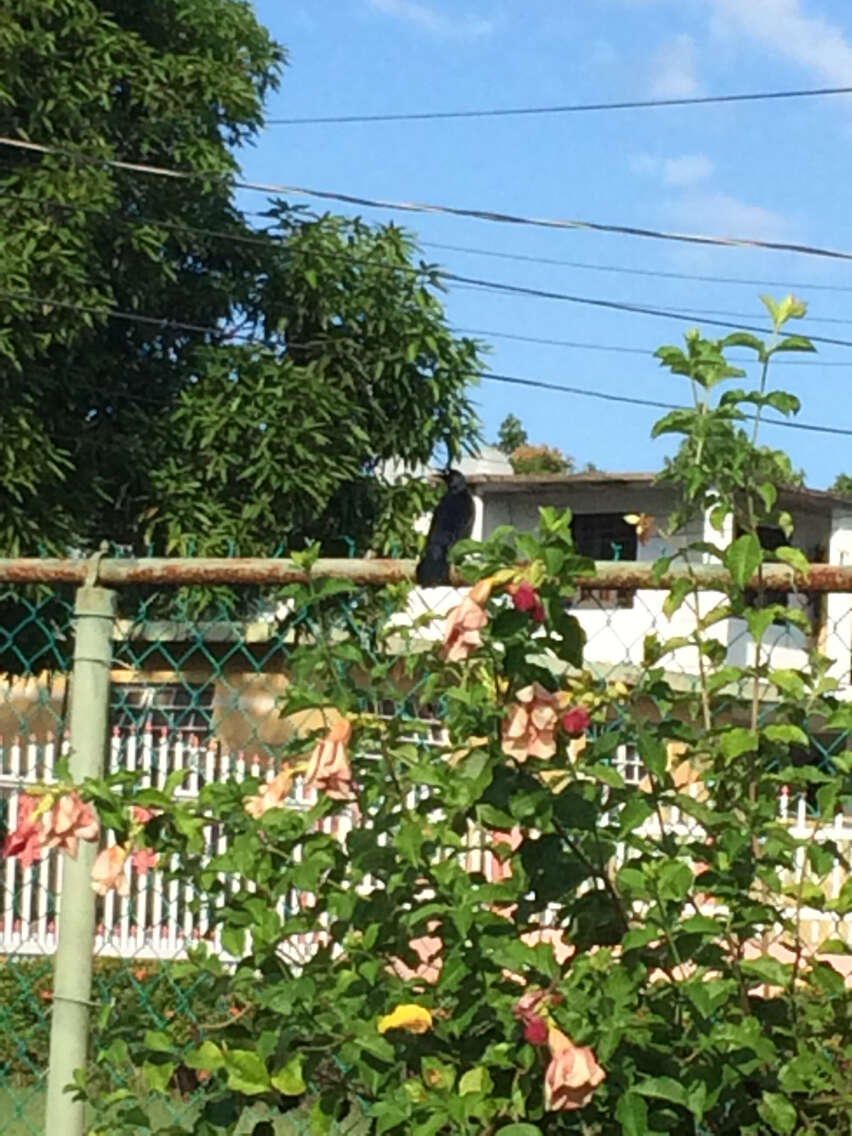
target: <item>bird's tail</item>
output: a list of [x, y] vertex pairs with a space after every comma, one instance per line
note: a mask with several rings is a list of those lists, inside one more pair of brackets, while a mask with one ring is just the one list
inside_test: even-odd
[[422, 559], [417, 566], [416, 578], [418, 585], [422, 587], [432, 587], [449, 585], [449, 568], [447, 554], [447, 550], [439, 548], [427, 548]]

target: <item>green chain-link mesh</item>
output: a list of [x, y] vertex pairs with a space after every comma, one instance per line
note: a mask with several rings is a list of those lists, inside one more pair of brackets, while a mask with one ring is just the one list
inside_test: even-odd
[[[248, 617], [236, 617], [233, 591], [206, 595], [202, 606], [194, 593], [120, 596], [124, 614], [116, 626], [111, 691], [111, 740], [107, 759], [111, 769], [132, 769], [155, 784], [176, 768], [185, 768], [187, 793], [207, 778], [237, 775], [276, 761], [288, 734], [276, 707], [299, 635], [312, 632], [313, 613], [293, 611], [276, 596], [255, 591], [239, 598]], [[136, 880], [127, 899], [110, 896], [99, 904], [93, 999], [90, 1073], [109, 1090], [130, 1086], [139, 1074], [122, 1060], [124, 1030], [139, 1036], [177, 1019], [189, 1049], [213, 1033], [234, 1009], [211, 998], [205, 982], [182, 966], [188, 944], [210, 935], [204, 905], [173, 880], [158, 887], [153, 873], [144, 884]], [[8, 589], [0, 593], [0, 836], [6, 832], [18, 789], [28, 780], [49, 778], [67, 744], [69, 677], [73, 652], [73, 593], [59, 589]], [[15, 861], [0, 861], [2, 900], [0, 922], [0, 1133], [11, 1136], [42, 1132], [58, 885], [56, 857], [49, 857], [26, 871]], [[199, 1090], [195, 1072], [180, 1068], [162, 1108], [162, 1122], [192, 1130]], [[591, 648], [598, 634], [619, 641], [625, 599], [612, 607], [592, 601]], [[622, 641], [623, 658], [600, 659], [592, 649], [590, 668], [602, 678], [617, 678], [636, 670], [637, 641]], [[365, 623], [354, 614], [363, 597], [337, 596], [330, 616], [364, 642]], [[845, 735], [812, 737], [811, 750], [801, 758], [829, 770], [832, 754], [845, 745]], [[416, 679], [393, 713], [440, 718], [440, 709], [420, 707]], [[271, 1118], [272, 1132], [294, 1134], [310, 1131], [306, 1112]], [[337, 1135], [367, 1131], [355, 1101], [351, 1115], [337, 1126]], [[390, 592], [368, 601], [388, 609], [395, 600]], [[365, 689], [364, 708], [382, 712]], [[246, 1132], [263, 1116], [246, 1119]], [[635, 762], [635, 780], [641, 776], [641, 762]], [[641, 592], [629, 602], [642, 605]]]

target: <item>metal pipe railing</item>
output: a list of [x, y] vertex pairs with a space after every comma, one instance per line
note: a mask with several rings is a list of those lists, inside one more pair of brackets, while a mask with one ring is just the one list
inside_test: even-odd
[[[414, 580], [415, 566], [414, 560], [382, 559], [318, 559], [309, 573], [292, 559], [264, 558], [191, 558], [109, 559], [99, 554], [93, 559], [24, 558], [0, 560], [0, 583], [97, 584], [110, 587], [137, 585], [281, 585], [308, 581], [309, 577], [337, 577], [358, 585], [377, 587]], [[584, 590], [668, 590], [677, 579], [690, 575], [703, 590], [722, 590], [731, 584], [729, 572], [714, 565], [699, 565], [690, 570], [673, 569], [657, 579], [651, 562], [598, 561], [593, 575], [578, 581]], [[750, 584], [773, 590], [827, 593], [852, 593], [852, 567], [811, 563], [808, 573], [798, 573], [785, 564], [763, 564], [761, 580], [754, 577]], [[455, 571], [451, 579], [456, 586], [465, 583]]]

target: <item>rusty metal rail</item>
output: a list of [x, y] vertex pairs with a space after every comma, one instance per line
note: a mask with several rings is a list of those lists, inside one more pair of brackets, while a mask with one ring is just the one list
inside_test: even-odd
[[[0, 583], [95, 584], [111, 587], [135, 585], [281, 585], [308, 580], [308, 573], [292, 560], [267, 558], [187, 558], [111, 559], [99, 554], [90, 559], [62, 559], [40, 558], [0, 559]], [[414, 580], [415, 561], [383, 559], [319, 559], [311, 572], [314, 577], [338, 577], [359, 585], [377, 587]], [[799, 574], [787, 565], [773, 564], [763, 566], [762, 586], [773, 590], [824, 593], [852, 593], [852, 567], [812, 564], [807, 574]], [[655, 579], [650, 562], [597, 562], [594, 576], [582, 578], [582, 590], [668, 590], [675, 580], [687, 574], [682, 568]], [[697, 566], [691, 571], [701, 589], [718, 590], [730, 585], [730, 574], [716, 566]], [[463, 584], [461, 577], [454, 573], [454, 583]]]

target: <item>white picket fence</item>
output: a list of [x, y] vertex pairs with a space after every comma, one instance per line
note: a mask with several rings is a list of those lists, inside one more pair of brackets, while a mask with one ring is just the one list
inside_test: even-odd
[[[227, 960], [211, 907], [200, 902], [191, 884], [181, 882], [175, 862], [170, 879], [156, 869], [141, 877], [131, 871], [130, 895], [122, 898], [111, 892], [99, 905], [95, 950], [97, 955], [144, 960], [181, 958], [191, 945], [206, 941], [212, 951]], [[139, 784], [162, 788], [173, 771], [185, 772], [176, 796], [195, 797], [203, 783], [251, 777], [271, 778], [275, 771], [270, 763], [223, 751], [214, 739], [202, 744], [197, 738], [179, 739], [162, 732], [115, 729], [111, 738], [109, 768], [139, 772]], [[55, 950], [63, 858], [52, 852], [27, 871], [13, 858], [0, 863], [0, 955], [51, 955]], [[0, 801], [5, 801], [9, 829], [17, 823], [18, 800], [28, 784], [54, 780], [58, 755], [68, 753], [68, 738], [0, 740]], [[813, 827], [804, 798], [793, 803], [784, 791], [779, 798], [779, 818], [790, 824], [794, 838], [835, 841], [846, 860], [852, 864], [852, 819], [839, 813], [832, 823]], [[852, 920], [830, 920], [817, 909], [803, 911], [805, 937], [813, 943], [830, 936], [852, 943]], [[502, 864], [476, 839], [466, 860], [471, 870], [482, 872], [488, 880], [500, 879]], [[324, 937], [319, 924], [314, 932], [293, 938], [281, 951], [295, 963], [310, 956]], [[666, 830], [682, 837], [695, 837], [697, 826], [691, 819], [672, 809], [665, 819]], [[642, 768], [623, 746], [614, 760], [627, 781], [637, 783]], [[320, 830], [344, 839], [354, 820], [345, 812], [322, 821]], [[848, 875], [840, 863], [835, 863], [829, 878], [820, 882], [828, 898], [837, 897]], [[313, 906], [312, 896], [294, 892], [279, 904], [280, 915]], [[292, 795], [292, 806], [308, 808], [316, 799], [297, 778]], [[207, 833], [211, 855], [226, 851], [225, 837], [212, 827]], [[240, 878], [218, 877], [233, 894], [245, 885]], [[618, 846], [615, 863], [623, 863], [627, 848]], [[656, 817], [646, 822], [649, 832], [660, 823]], [[801, 848], [800, 868], [804, 868], [805, 848]], [[215, 902], [222, 906], [226, 899], [222, 893]]]

